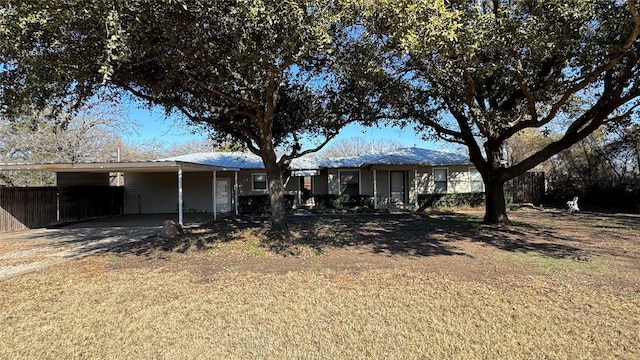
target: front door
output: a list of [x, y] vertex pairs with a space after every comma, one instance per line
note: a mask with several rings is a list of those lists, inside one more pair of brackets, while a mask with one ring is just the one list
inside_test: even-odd
[[405, 180], [404, 171], [390, 171], [390, 197], [392, 203], [399, 203], [397, 202], [404, 203], [405, 201]]
[[215, 189], [216, 193], [216, 208], [217, 212], [227, 212], [231, 211], [231, 200], [230, 183], [230, 179], [226, 178], [216, 179], [216, 185]]

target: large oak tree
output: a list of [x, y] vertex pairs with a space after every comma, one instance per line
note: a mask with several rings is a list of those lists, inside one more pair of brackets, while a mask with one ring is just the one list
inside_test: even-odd
[[[472, 162], [482, 175], [486, 190], [485, 223], [508, 223], [503, 186], [505, 182], [523, 173], [586, 137], [604, 124], [632, 116], [636, 110], [640, 93], [640, 71], [638, 61], [640, 57], [640, 16], [635, 0], [566, 0], [551, 2], [532, 0], [463, 1], [459, 0], [375, 0], [364, 2], [364, 27], [359, 38], [361, 48], [369, 50], [371, 68], [359, 75], [370, 80], [371, 87], [380, 89], [377, 99], [388, 103], [387, 118], [412, 120], [428, 135], [467, 146]], [[557, 139], [529, 151], [529, 155], [516, 163], [507, 163], [504, 150], [515, 134], [533, 129], [561, 133]]]
[[[179, 114], [196, 123], [206, 123], [216, 137], [236, 139], [263, 160], [267, 174], [274, 230], [285, 230], [286, 224], [282, 172], [293, 158], [318, 149], [334, 136], [347, 119], [342, 106], [339, 114], [335, 109], [333, 100], [339, 99], [340, 86], [336, 75], [330, 73], [334, 42], [340, 11], [334, 4], [318, 0], [118, 0], [22, 1], [0, 0], [0, 94], [3, 104], [2, 110], [7, 116], [27, 105], [74, 107], [101, 93], [117, 97], [127, 93], [151, 106], [162, 106], [170, 113]], [[275, 155], [279, 149], [284, 155]]]

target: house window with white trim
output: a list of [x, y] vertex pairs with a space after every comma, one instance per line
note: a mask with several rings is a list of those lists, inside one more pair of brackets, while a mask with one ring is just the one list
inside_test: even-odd
[[469, 170], [470, 180], [470, 192], [484, 192], [484, 183], [480, 172], [475, 168], [471, 167]]
[[340, 171], [340, 194], [356, 195], [360, 195], [360, 188], [359, 179], [360, 171]]
[[266, 191], [267, 189], [267, 177], [265, 173], [254, 173], [256, 174], [252, 174], [252, 190], [255, 191]]
[[434, 169], [433, 171], [434, 183], [434, 193], [447, 193], [448, 185], [448, 173], [447, 169]]

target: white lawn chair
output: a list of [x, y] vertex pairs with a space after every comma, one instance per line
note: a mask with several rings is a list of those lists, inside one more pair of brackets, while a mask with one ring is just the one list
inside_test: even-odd
[[576, 196], [571, 200], [566, 203], [566, 211], [570, 213], [577, 212], [581, 211], [580, 210], [578, 206], [578, 197]]

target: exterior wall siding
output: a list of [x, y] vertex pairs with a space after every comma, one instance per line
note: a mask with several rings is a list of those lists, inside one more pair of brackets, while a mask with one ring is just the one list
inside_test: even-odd
[[301, 177], [293, 176], [291, 176], [289, 172], [285, 176], [285, 192], [288, 193], [297, 193], [301, 190], [300, 185], [300, 181]]
[[449, 166], [449, 180], [448, 193], [466, 193], [470, 191], [470, 184], [469, 165], [462, 165], [460, 166]]
[[376, 177], [377, 193], [378, 203], [384, 203], [390, 196], [389, 170], [376, 170]]
[[[125, 214], [150, 213], [175, 213], [178, 209], [178, 173], [134, 173], [125, 174], [126, 183], [125, 192]], [[184, 172], [183, 177], [183, 212], [213, 212], [213, 172]], [[230, 204], [233, 209], [234, 198], [233, 194], [234, 178], [234, 172], [216, 172], [216, 180], [228, 179], [231, 193]], [[250, 184], [250, 174], [247, 179]], [[239, 184], [241, 179], [239, 174]]]
[[313, 194], [329, 194], [329, 178], [327, 170], [321, 170], [320, 175], [312, 177], [312, 190]]
[[[189, 172], [183, 174], [183, 210], [185, 213], [190, 212], [213, 212], [213, 173], [207, 172]], [[218, 180], [228, 178], [220, 173], [216, 173], [216, 179]], [[177, 174], [176, 177], [176, 188], [175, 192], [177, 193]], [[231, 185], [233, 180], [229, 179]]]
[[110, 178], [109, 173], [95, 173], [73, 172], [63, 172], [59, 173], [56, 173], [56, 186], [110, 186]]
[[[177, 173], [134, 173], [126, 173], [125, 206], [125, 214], [145, 213], [176, 213], [178, 206]], [[469, 165], [408, 168], [400, 166], [376, 166], [376, 176], [378, 203], [382, 204], [390, 200], [390, 171], [403, 171], [405, 182], [405, 204], [414, 204], [417, 195], [433, 193], [435, 188], [433, 173], [434, 169], [447, 169], [447, 193], [462, 193], [470, 191]], [[213, 211], [212, 172], [184, 172], [183, 177], [183, 211], [209, 212]], [[372, 167], [365, 168], [324, 169], [319, 175], [312, 177], [313, 194], [340, 194], [340, 171], [359, 171], [360, 194], [374, 196]], [[252, 175], [265, 173], [260, 168], [238, 171], [238, 184], [239, 196], [248, 195], [263, 195], [268, 193], [264, 190], [253, 190]], [[300, 177], [291, 176], [285, 187], [285, 193], [296, 195], [300, 193]], [[217, 172], [217, 179], [229, 179], [231, 195], [231, 208], [234, 201], [233, 189], [234, 185], [234, 172]]]
[[433, 192], [433, 178], [432, 171], [431, 167], [422, 167], [418, 169], [418, 175], [416, 179], [415, 177], [414, 181], [417, 187], [418, 194], [427, 194]]
[[171, 213], [177, 212], [178, 202], [177, 173], [137, 173], [125, 173], [125, 214], [130, 214]]
[[364, 168], [366, 169], [360, 169], [354, 168], [356, 169], [347, 169], [355, 171], [360, 170], [360, 195], [367, 195], [372, 196], [374, 195], [373, 190], [373, 173], [370, 169]]

